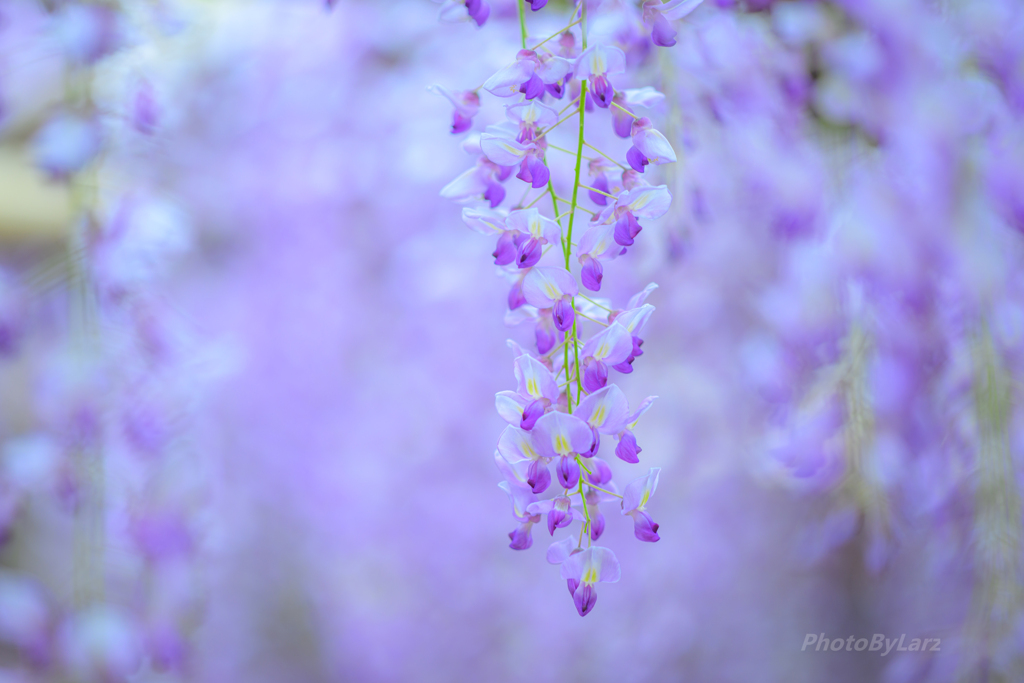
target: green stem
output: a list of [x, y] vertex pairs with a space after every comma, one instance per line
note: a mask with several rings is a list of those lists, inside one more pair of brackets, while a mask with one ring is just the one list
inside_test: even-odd
[[517, 7], [521, 31], [521, 40], [522, 48], [526, 50], [527, 34], [524, 12], [524, 0], [517, 0]]

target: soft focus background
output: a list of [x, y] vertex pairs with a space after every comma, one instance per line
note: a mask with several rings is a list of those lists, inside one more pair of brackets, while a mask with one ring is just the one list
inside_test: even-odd
[[[636, 543], [629, 521], [609, 513], [607, 542], [620, 557], [623, 581], [601, 587], [599, 607], [580, 619], [537, 528], [534, 549], [512, 552], [506, 534], [514, 526], [491, 454], [502, 426], [491, 397], [514, 384], [507, 338], [529, 341], [531, 332], [503, 325], [507, 286], [490, 263], [491, 242], [469, 231], [439, 189], [474, 163], [449, 132], [450, 105], [426, 87], [474, 88], [519, 49], [515, 4], [495, 0], [487, 26], [440, 23], [430, 0], [339, 0], [331, 12], [316, 0], [80, 2], [1, 0], [0, 22], [0, 681], [593, 681], [810, 682], [1024, 681], [1024, 551], [1022, 545], [1024, 302], [1024, 7], [1016, 0], [709, 0], [678, 26], [679, 45], [653, 48], [634, 2], [593, 2], [594, 33], [627, 49], [631, 67], [618, 87], [656, 86], [669, 97], [651, 115], [679, 152], [680, 163], [661, 174], [676, 199], [669, 215], [646, 226], [636, 249], [607, 267], [608, 294], [619, 303], [651, 281], [658, 282], [644, 356], [620, 384], [633, 402], [651, 393], [661, 397], [637, 428], [644, 465], [664, 468], [651, 511], [661, 526], [659, 544]], [[941, 652], [810, 652], [800, 648], [808, 635], [942, 639]], [[553, 0], [529, 20], [531, 35], [545, 36], [567, 23], [568, 5]], [[490, 101], [475, 126], [496, 121], [501, 107]]]

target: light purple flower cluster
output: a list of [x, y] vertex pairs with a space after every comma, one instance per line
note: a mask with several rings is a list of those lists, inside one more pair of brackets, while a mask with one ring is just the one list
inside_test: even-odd
[[[494, 457], [519, 526], [509, 533], [511, 549], [524, 550], [533, 546], [532, 526], [544, 523], [550, 536], [579, 522], [580, 529], [549, 547], [548, 561], [559, 566], [581, 617], [589, 613], [597, 600], [595, 583], [619, 581], [619, 561], [610, 549], [594, 545], [606, 529], [602, 506], [616, 505], [622, 515], [632, 517], [636, 539], [657, 542], [659, 526], [646, 508], [657, 487], [660, 467], [632, 480], [620, 494], [608, 463], [598, 457], [603, 437], [613, 439], [615, 457], [636, 465], [642, 451], [632, 430], [656, 397], [648, 397], [633, 409], [611, 373], [629, 374], [642, 351], [644, 328], [655, 308], [645, 301], [657, 285], [653, 283], [631, 298], [623, 309], [585, 294], [601, 291], [606, 263], [628, 253], [642, 229], [640, 221], [662, 217], [672, 204], [668, 187], [645, 181], [646, 168], [677, 161], [673, 147], [648, 118], [636, 115], [632, 107], [656, 105], [664, 96], [652, 88], [620, 89], [614, 83], [627, 69], [627, 54], [617, 44], [588, 44], [588, 3], [580, 1], [566, 26], [529, 47], [522, 1], [518, 5], [523, 46], [512, 62], [497, 71], [477, 89], [454, 94], [433, 86], [454, 104], [452, 133], [469, 132], [480, 109], [480, 90], [514, 101], [505, 105], [505, 119], [466, 139], [463, 147], [477, 158], [476, 165], [448, 184], [440, 194], [466, 205], [461, 215], [469, 228], [495, 239], [494, 262], [510, 283], [506, 323], [529, 323], [533, 327], [536, 354], [511, 341], [517, 388], [496, 394], [497, 411], [509, 424], [499, 438]], [[611, 130], [632, 142], [622, 161], [590, 144], [585, 138], [586, 113], [607, 110]], [[655, 26], [656, 44], [670, 45], [668, 18], [692, 10], [696, 3], [647, 3]], [[573, 176], [569, 182], [556, 178], [547, 159], [553, 149], [573, 157]], [[578, 126], [574, 151], [555, 145], [551, 133], [570, 120]], [[506, 208], [506, 184], [513, 175], [526, 185], [521, 200]], [[574, 240], [575, 217], [582, 211], [591, 217], [581, 236]], [[550, 217], [534, 207], [545, 198], [551, 205]], [[585, 190], [592, 208], [583, 207], [579, 190]], [[571, 188], [566, 200], [557, 188], [567, 185]], [[585, 164], [591, 180], [580, 181]], [[599, 156], [584, 157], [585, 145]], [[534, 12], [546, 3], [531, 2]]]

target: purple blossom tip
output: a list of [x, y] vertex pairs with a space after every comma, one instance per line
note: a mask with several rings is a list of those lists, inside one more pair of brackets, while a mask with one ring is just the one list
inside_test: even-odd
[[519, 526], [508, 534], [511, 541], [509, 547], [515, 550], [525, 550], [530, 548], [533, 542], [531, 530], [532, 523], [528, 522]]
[[538, 494], [542, 493], [549, 487], [551, 479], [550, 471], [546, 465], [538, 459], [531, 462], [527, 472], [527, 484], [531, 487], [533, 494]]
[[537, 421], [545, 412], [544, 400], [538, 399], [533, 401], [524, 408], [520, 427], [525, 430], [531, 430]]
[[634, 464], [639, 462], [638, 454], [643, 451], [637, 444], [635, 437], [631, 431], [626, 430], [620, 438], [615, 450], [615, 454], [623, 461]]
[[571, 489], [576, 487], [579, 481], [580, 471], [579, 465], [574, 457], [570, 456], [563, 456], [560, 460], [556, 468], [558, 479], [561, 486], [566, 489]]
[[583, 264], [581, 271], [581, 282], [584, 287], [591, 291], [596, 292], [600, 290], [603, 277], [603, 265], [596, 259], [586, 255], [582, 256]]
[[477, 25], [478, 27], [482, 27], [486, 22], [490, 13], [490, 8], [488, 3], [484, 0], [466, 0], [466, 7], [469, 15]]
[[584, 388], [588, 393], [592, 393], [602, 388], [607, 384], [608, 374], [608, 368], [606, 364], [598, 360], [593, 360], [585, 367], [583, 383]]
[[588, 583], [582, 583], [576, 589], [573, 596], [574, 603], [581, 617], [585, 616], [591, 612], [597, 601], [597, 595], [596, 591], [592, 585]]
[[566, 298], [561, 298], [556, 301], [553, 308], [552, 314], [555, 326], [559, 331], [565, 332], [571, 328], [574, 322], [575, 314], [571, 304]]
[[645, 166], [649, 163], [647, 159], [635, 146], [631, 146], [626, 155], [627, 161], [632, 169], [639, 173], [645, 173]]
[[590, 532], [591, 540], [596, 542], [604, 532], [606, 521], [604, 515], [599, 511], [597, 511], [592, 518], [590, 524]]
[[671, 47], [675, 45], [677, 32], [673, 29], [671, 24], [665, 17], [658, 13], [653, 25], [651, 34], [652, 42], [656, 45], [662, 47]]

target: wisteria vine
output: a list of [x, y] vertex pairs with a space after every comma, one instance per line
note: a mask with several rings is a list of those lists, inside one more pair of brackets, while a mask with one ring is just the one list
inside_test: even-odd
[[[461, 217], [472, 230], [497, 238], [493, 261], [510, 283], [507, 323], [532, 323], [535, 331], [536, 356], [511, 340], [517, 388], [496, 394], [496, 410], [509, 424], [500, 436], [494, 456], [518, 526], [508, 534], [514, 550], [532, 547], [532, 527], [545, 517], [550, 536], [579, 522], [579, 529], [548, 547], [547, 561], [559, 565], [580, 616], [586, 616], [597, 602], [596, 583], [619, 581], [620, 565], [611, 549], [596, 545], [606, 528], [602, 505], [618, 504], [622, 515], [632, 517], [636, 539], [657, 542], [659, 526], [646, 509], [657, 487], [660, 468], [652, 468], [619, 491], [608, 464], [598, 456], [602, 435], [616, 439], [615, 455], [625, 463], [638, 464], [641, 449], [632, 430], [656, 397], [647, 397], [632, 411], [622, 390], [608, 379], [611, 370], [628, 375], [642, 352], [644, 328], [655, 308], [645, 300], [658, 285], [651, 283], [621, 308], [583, 293], [601, 291], [605, 263], [626, 254], [642, 230], [640, 220], [659, 218], [668, 211], [672, 197], [666, 185], [653, 185], [643, 178], [648, 166], [676, 162], [674, 148], [648, 117], [636, 115], [634, 107], [654, 105], [665, 97], [651, 87], [617, 90], [611, 79], [627, 71], [626, 53], [616, 45], [588, 44], [588, 3], [579, 1], [565, 27], [529, 46], [525, 4], [517, 2], [522, 48], [513, 61], [473, 90], [455, 93], [433, 86], [454, 104], [451, 131], [457, 135], [471, 130], [482, 90], [501, 98], [518, 98], [504, 107], [507, 119], [467, 138], [464, 147], [477, 156], [477, 164], [442, 189], [441, 196], [466, 204]], [[700, 3], [692, 2], [646, 2], [643, 13], [656, 46], [673, 46], [675, 33], [668, 21], [686, 15]], [[621, 161], [586, 140], [585, 123], [598, 110], [608, 111], [615, 134], [633, 143]], [[569, 198], [559, 194], [546, 157], [550, 149], [573, 156], [574, 161]], [[442, 19], [470, 19], [482, 27], [491, 11], [482, 1], [445, 2]], [[575, 150], [553, 145], [548, 136], [559, 127], [577, 124]], [[520, 201], [507, 209], [505, 182], [513, 175], [528, 185]], [[590, 215], [582, 235], [574, 240], [578, 212]], [[553, 497], [541, 498], [551, 487], [551, 465], [557, 481]], [[547, 0], [529, 2], [532, 11], [543, 9]], [[548, 197], [552, 216], [542, 214], [543, 201]], [[581, 206], [583, 189], [594, 208]], [[580, 180], [585, 160], [589, 181]], [[584, 156], [585, 147], [597, 156]]]

